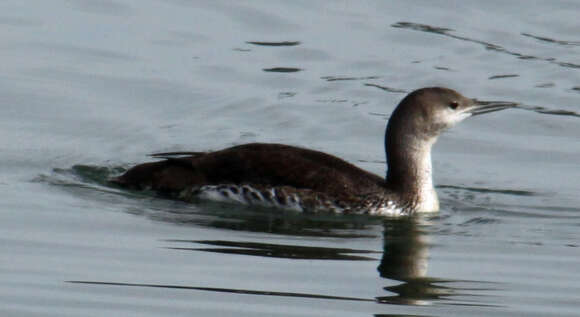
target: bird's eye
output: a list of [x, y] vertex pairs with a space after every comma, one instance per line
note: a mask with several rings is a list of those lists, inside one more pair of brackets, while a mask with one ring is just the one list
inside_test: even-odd
[[452, 101], [451, 103], [450, 101], [449, 108], [451, 108], [452, 110], [456, 110], [458, 108], [459, 104], [457, 101]]

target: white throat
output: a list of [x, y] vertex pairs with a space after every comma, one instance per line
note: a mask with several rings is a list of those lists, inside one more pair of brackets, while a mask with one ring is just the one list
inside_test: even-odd
[[416, 209], [417, 212], [435, 212], [439, 210], [439, 202], [438, 197], [433, 185], [432, 174], [431, 145], [424, 151], [420, 151], [423, 153], [418, 153], [417, 167], [418, 169], [417, 174], [418, 198]]

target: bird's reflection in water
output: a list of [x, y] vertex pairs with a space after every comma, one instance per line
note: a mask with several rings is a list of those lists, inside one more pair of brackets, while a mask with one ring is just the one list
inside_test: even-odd
[[411, 304], [416, 305], [427, 304], [429, 300], [438, 299], [442, 292], [447, 293], [444, 288], [433, 284], [437, 281], [426, 277], [428, 264], [428, 238], [422, 228], [428, 225], [427, 220], [415, 217], [390, 219], [384, 221], [383, 248], [383, 255], [378, 270], [381, 277], [402, 282], [399, 284], [383, 288], [395, 295], [377, 297], [378, 301], [382, 303], [403, 304]]
[[269, 208], [263, 208], [256, 206], [234, 206], [227, 204], [218, 204], [210, 202], [206, 202], [202, 205], [208, 209], [199, 208], [200, 212], [192, 213], [189, 209], [182, 213], [183, 205], [173, 209], [162, 206], [158, 212], [148, 214], [151, 218], [165, 222], [171, 222], [181, 224], [191, 224], [223, 230], [229, 230], [246, 232], [269, 233], [288, 236], [330, 238], [374, 238], [381, 234], [376, 229], [382, 221], [377, 218], [351, 215], [315, 214], [305, 214], [288, 211], [273, 210]]
[[197, 240], [164, 240], [170, 244], [165, 247], [176, 250], [195, 251], [294, 259], [354, 261], [378, 261], [377, 255], [382, 253], [378, 270], [380, 277], [385, 278], [385, 295], [375, 297], [374, 302], [407, 305], [427, 305], [435, 303], [446, 303], [456, 305], [481, 305], [475, 301], [475, 294], [483, 290], [480, 282], [433, 278], [427, 276], [430, 241], [430, 232], [433, 228], [435, 219], [428, 216], [418, 216], [386, 219], [375, 217], [338, 215], [284, 213], [274, 214], [252, 208], [248, 211], [222, 209], [221, 213], [215, 208], [210, 217], [194, 217], [185, 221], [208, 227], [240, 231], [263, 232], [302, 237], [351, 239], [366, 238], [378, 238], [382, 230], [383, 251], [374, 250], [274, 244], [251, 241]]
[[436, 303], [445, 303], [453, 305], [488, 306], [477, 301], [478, 294], [482, 291], [490, 290], [489, 285], [482, 287], [483, 282], [435, 278], [427, 276], [429, 250], [431, 243], [428, 231], [431, 224], [429, 218], [421, 216], [384, 220], [383, 249], [383, 255], [378, 269], [380, 277], [400, 282], [383, 288], [393, 295], [380, 296], [375, 299], [380, 303], [411, 305], [427, 305]]
[[[384, 233], [383, 234], [383, 255], [379, 268], [380, 276], [397, 280], [405, 280], [417, 277], [425, 276], [427, 270], [428, 244], [427, 237], [425, 233], [421, 231], [420, 219], [407, 217], [398, 219], [388, 219], [383, 222]], [[426, 222], [423, 226], [427, 225]]]

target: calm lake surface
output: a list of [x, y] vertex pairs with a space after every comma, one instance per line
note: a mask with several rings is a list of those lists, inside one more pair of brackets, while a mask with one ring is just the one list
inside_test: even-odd
[[[580, 45], [577, 1], [413, 1], [266, 1], [104, 0], [29, 1], [3, 0], [0, 7], [0, 316], [576, 316], [580, 310]], [[187, 204], [111, 187], [105, 181], [133, 164], [148, 161], [148, 153], [187, 150], [205, 151], [248, 142], [276, 142], [299, 145], [332, 153], [381, 176], [386, 172], [383, 143], [384, 125], [394, 107], [410, 90], [431, 85], [446, 86], [482, 100], [518, 103], [517, 108], [469, 119], [441, 137], [433, 150], [434, 178], [442, 205], [438, 214], [397, 219], [356, 216], [309, 215], [214, 203]]]

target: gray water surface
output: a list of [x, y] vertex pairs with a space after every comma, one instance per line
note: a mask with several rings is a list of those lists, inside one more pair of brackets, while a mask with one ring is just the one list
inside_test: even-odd
[[[580, 58], [576, 1], [401, 2], [371, 1], [238, 1], [125, 0], [9, 1], [0, 2], [0, 295], [1, 316], [490, 316], [577, 316], [580, 305], [580, 190]], [[136, 163], [148, 161], [148, 153], [187, 150], [205, 151], [248, 142], [277, 142], [303, 146], [332, 153], [381, 176], [386, 171], [382, 137], [389, 114], [406, 93], [422, 86], [447, 86], [479, 100], [516, 103], [516, 108], [467, 120], [441, 137], [433, 152], [435, 179], [441, 202], [440, 213], [395, 220], [360, 216], [309, 215], [216, 203], [187, 204], [112, 187], [105, 181]]]

